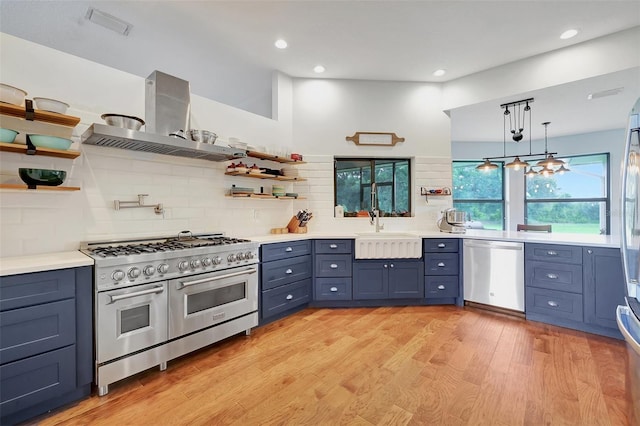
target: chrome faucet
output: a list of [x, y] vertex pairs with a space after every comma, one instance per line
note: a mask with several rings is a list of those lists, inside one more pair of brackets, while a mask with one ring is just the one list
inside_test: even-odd
[[380, 211], [378, 207], [377, 199], [376, 194], [376, 183], [371, 183], [371, 211], [369, 212], [370, 218], [370, 225], [374, 225], [375, 222], [375, 232], [379, 232], [384, 229], [384, 224], [379, 224]]

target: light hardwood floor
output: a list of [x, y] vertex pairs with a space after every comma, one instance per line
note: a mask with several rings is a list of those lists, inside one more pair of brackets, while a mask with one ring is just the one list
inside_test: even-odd
[[213, 346], [170, 362], [167, 371], [150, 370], [111, 386], [109, 395], [101, 398], [94, 396], [66, 409], [38, 419], [34, 423], [41, 425], [380, 425], [628, 425], [625, 397], [625, 344], [621, 341], [491, 313], [469, 307], [435, 306], [425, 307], [327, 309], [308, 309], [254, 331], [250, 337], [236, 336]]

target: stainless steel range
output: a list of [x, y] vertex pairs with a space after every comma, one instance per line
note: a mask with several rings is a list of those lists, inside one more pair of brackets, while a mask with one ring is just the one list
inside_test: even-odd
[[166, 369], [167, 361], [241, 332], [248, 334], [258, 323], [258, 244], [247, 240], [226, 237], [222, 234], [195, 234], [185, 231], [176, 236], [129, 240], [91, 242], [81, 243], [81, 251], [95, 260], [94, 278], [96, 291], [95, 306], [96, 382], [100, 396], [107, 394], [109, 384], [155, 366]]

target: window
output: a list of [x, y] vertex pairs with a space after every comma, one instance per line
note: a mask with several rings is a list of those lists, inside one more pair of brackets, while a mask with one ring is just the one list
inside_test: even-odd
[[609, 214], [610, 208], [610, 202], [608, 189], [609, 183], [609, 154], [596, 154], [561, 158], [569, 165], [570, 173], [554, 174], [546, 177], [539, 174], [525, 179], [526, 188], [525, 205], [525, 222], [531, 224], [551, 224], [554, 232], [594, 234], [609, 234], [610, 220]]
[[335, 158], [335, 205], [343, 205], [346, 217], [355, 217], [359, 211], [371, 211], [371, 184], [375, 183], [377, 188], [376, 193], [379, 208], [383, 216], [410, 216], [411, 202], [410, 159], [387, 159]]
[[487, 171], [476, 170], [476, 166], [481, 162], [459, 161], [453, 161], [453, 206], [459, 210], [467, 212], [467, 219], [472, 222], [469, 226], [487, 229], [504, 230], [504, 177], [502, 163], [496, 163], [501, 167]]

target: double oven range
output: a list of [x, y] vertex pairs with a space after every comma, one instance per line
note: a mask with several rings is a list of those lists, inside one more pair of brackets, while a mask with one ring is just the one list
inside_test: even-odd
[[95, 305], [95, 347], [96, 381], [99, 396], [107, 395], [110, 384], [152, 367], [159, 366], [160, 370], [166, 369], [167, 361], [241, 332], [249, 334], [252, 328], [258, 325], [258, 244], [247, 240], [226, 237], [222, 234], [195, 234], [185, 231], [174, 237], [166, 237], [82, 243], [81, 251], [94, 259]]

